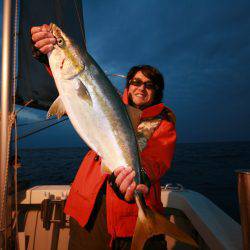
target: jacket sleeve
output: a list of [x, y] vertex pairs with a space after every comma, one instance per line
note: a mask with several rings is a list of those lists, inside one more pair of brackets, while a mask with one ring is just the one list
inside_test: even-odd
[[174, 153], [176, 141], [176, 131], [174, 123], [168, 121], [164, 119], [148, 141], [146, 147], [141, 153], [142, 166], [146, 173], [152, 183], [157, 182], [165, 173], [170, 167], [171, 163]]

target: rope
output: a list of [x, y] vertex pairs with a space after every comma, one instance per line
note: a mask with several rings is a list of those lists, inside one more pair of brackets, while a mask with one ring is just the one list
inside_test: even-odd
[[15, 151], [14, 168], [14, 176], [15, 196], [15, 219], [16, 239], [17, 248], [19, 249], [18, 232], [18, 187], [17, 185], [18, 181], [17, 170], [20, 166], [20, 164], [18, 162], [18, 146], [17, 141], [18, 135], [17, 126], [16, 115], [15, 117], [14, 127], [15, 129]]
[[[12, 127], [15, 119], [15, 115], [13, 112], [9, 115], [8, 120], [8, 133], [7, 142], [8, 140], [7, 151], [6, 168], [6, 172], [4, 173], [5, 177], [4, 183], [3, 190], [0, 190], [0, 192], [3, 192], [3, 201], [1, 202], [2, 206], [0, 208], [1, 213], [0, 216], [0, 232], [4, 231], [4, 237], [7, 237], [7, 217], [6, 215], [4, 219], [3, 216], [6, 212], [7, 197], [6, 192], [7, 194], [8, 177], [9, 165], [10, 147], [10, 139]], [[0, 117], [1, 119], [1, 114]], [[4, 226], [3, 224], [4, 221]], [[6, 240], [5, 242], [7, 242]]]

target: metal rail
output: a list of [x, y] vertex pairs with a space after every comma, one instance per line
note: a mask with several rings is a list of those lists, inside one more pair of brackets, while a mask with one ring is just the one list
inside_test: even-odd
[[[1, 233], [6, 230], [2, 230], [6, 227], [6, 185], [8, 170], [8, 153], [9, 149], [8, 136], [8, 131], [9, 113], [11, 105], [10, 104], [10, 81], [11, 83], [10, 74], [11, 68], [10, 64], [11, 60], [10, 58], [11, 36], [11, 0], [4, 0], [3, 5], [3, 12], [2, 35], [2, 74], [1, 85], [2, 83], [1, 90], [1, 128], [0, 159], [0, 225]], [[3, 242], [0, 242], [0, 248], [4, 247], [3, 246]], [[3, 237], [0, 238], [3, 239]]]

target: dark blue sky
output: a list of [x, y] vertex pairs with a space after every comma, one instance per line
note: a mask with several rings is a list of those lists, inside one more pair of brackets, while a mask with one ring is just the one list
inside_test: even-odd
[[[126, 74], [130, 67], [136, 64], [150, 64], [157, 67], [163, 73], [166, 84], [164, 95], [164, 102], [173, 109], [177, 117], [178, 142], [187, 142], [228, 141], [250, 140], [250, 113], [249, 109], [250, 87], [250, 1], [220, 0], [194, 0], [178, 1], [154, 0], [126, 1], [119, 0], [99, 1], [88, 0], [83, 3], [84, 11], [87, 46], [90, 53], [106, 72]], [[31, 143], [43, 146], [51, 146], [62, 145], [75, 146], [81, 143], [69, 124], [65, 126], [60, 125], [24, 141], [24, 147]], [[124, 80], [112, 77], [113, 82], [118, 89], [122, 90], [124, 86]], [[32, 120], [43, 119], [44, 112], [34, 112], [35, 118], [25, 114], [27, 119]], [[44, 142], [45, 135], [49, 139]]]

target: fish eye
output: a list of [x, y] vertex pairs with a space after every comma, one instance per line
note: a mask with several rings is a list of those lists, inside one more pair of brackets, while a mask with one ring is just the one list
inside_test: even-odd
[[57, 39], [57, 43], [59, 47], [63, 47], [65, 44], [64, 39], [61, 37]]

